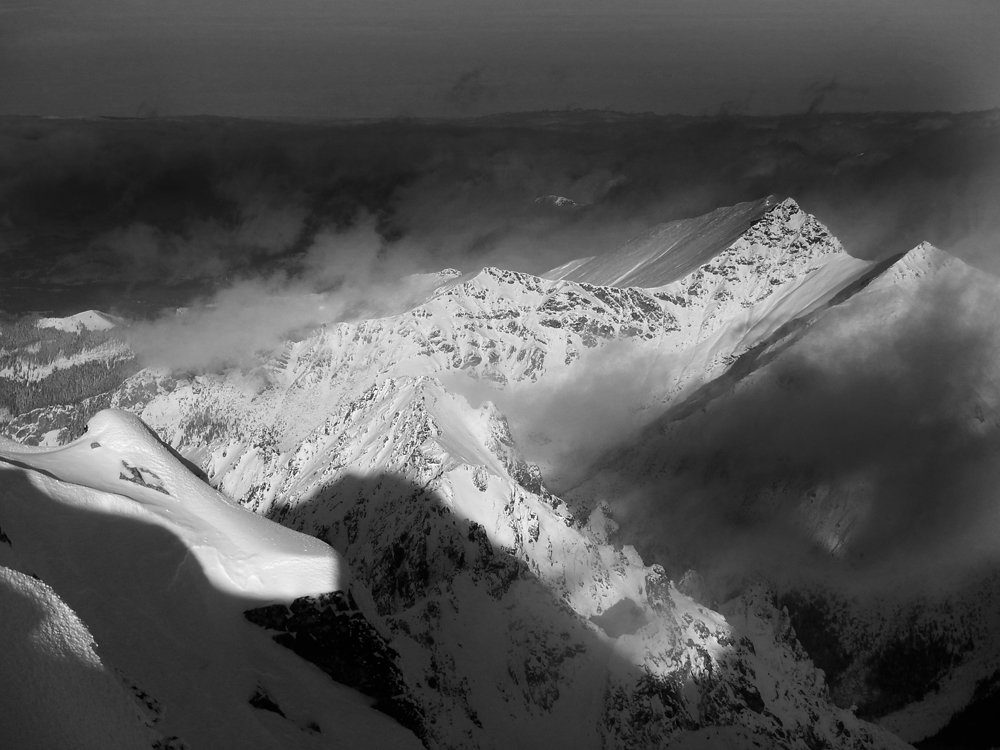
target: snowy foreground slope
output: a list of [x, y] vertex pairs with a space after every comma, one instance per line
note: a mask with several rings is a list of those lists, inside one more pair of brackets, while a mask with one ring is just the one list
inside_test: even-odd
[[[849, 257], [823, 226], [791, 201], [767, 201], [704, 222], [719, 229], [672, 265], [662, 253], [624, 249], [633, 273], [653, 285], [645, 288], [617, 286], [629, 275], [594, 276], [602, 285], [488, 269], [466, 278], [445, 271], [435, 292], [400, 315], [329, 326], [282, 348], [252, 369], [186, 378], [146, 369], [129, 379], [109, 398], [112, 405], [138, 414], [162, 440], [205, 472], [216, 494], [120, 412], [101, 412], [87, 434], [64, 449], [37, 453], [9, 445], [3, 448], [18, 481], [4, 484], [0, 517], [12, 554], [55, 589], [90, 628], [102, 657], [162, 704], [164, 728], [194, 747], [305, 745], [304, 741], [345, 743], [369, 728], [395, 740], [389, 720], [267, 636], [294, 618], [260, 606], [348, 586], [375, 628], [384, 629], [418, 722], [410, 722], [429, 748], [520, 748], [783, 747], [889, 748], [906, 746], [896, 736], [833, 704], [822, 672], [814, 668], [768, 586], [755, 582], [710, 609], [690, 577], [678, 582], [617, 540], [613, 488], [578, 499], [556, 497], [546, 487], [548, 467], [528, 463], [498, 402], [572, 387], [603, 354], [635, 364], [633, 375], [645, 393], [643, 418], [649, 422], [705, 393], [728, 372], [752, 373], [762, 353], [807, 329], [871, 282], [884, 268]], [[147, 562], [154, 540], [101, 531], [135, 517], [171, 540], [172, 565]], [[12, 424], [11, 433], [27, 441], [53, 432], [60, 418], [88, 406], [54, 408]], [[261, 676], [284, 718], [248, 704]], [[89, 534], [71, 534], [77, 520], [58, 520], [65, 507], [86, 508]], [[154, 640], [129, 635], [148, 622], [168, 624]], [[181, 679], [162, 671], [163, 657], [192, 667]], [[308, 536], [275, 530], [226, 500]], [[68, 561], [89, 556], [91, 569], [79, 570]], [[204, 727], [208, 711], [226, 720]], [[128, 632], [115, 623], [132, 617]]]
[[45, 584], [34, 577], [0, 566], [0, 641], [5, 646], [0, 652], [0, 672], [4, 678], [0, 693], [0, 714], [3, 718], [3, 739], [6, 747], [45, 747], [104, 748], [109, 747], [148, 747], [161, 737], [142, 722], [139, 706], [134, 698], [106, 667], [95, 652], [92, 635], [71, 609]]
[[[47, 743], [89, 705], [112, 718], [100, 743], [91, 724], [81, 724], [92, 747], [148, 747], [151, 733], [165, 747], [418, 747], [417, 739], [389, 718], [369, 708], [369, 699], [333, 681], [274, 642], [242, 614], [263, 604], [289, 603], [299, 597], [348, 590], [350, 580], [341, 557], [324, 543], [274, 524], [236, 506], [198, 479], [131, 414], [107, 410], [94, 416], [84, 437], [60, 449], [31, 451], [10, 442], [0, 446], [0, 470], [3, 484], [0, 520], [14, 562], [55, 588], [35, 595], [37, 611], [54, 625], [33, 626], [27, 612], [20, 628], [5, 615], [9, 647], [29, 662], [13, 665], [25, 680], [11, 683], [5, 670], [5, 701], [36, 706], [27, 726], [2, 725], [3, 738], [22, 747], [61, 746]], [[123, 719], [123, 686], [128, 688], [132, 711], [156, 733]], [[13, 574], [12, 599], [33, 589]], [[284, 713], [259, 709], [250, 702], [259, 694]], [[46, 712], [67, 717], [54, 724], [41, 721]], [[91, 648], [83, 622], [98, 644], [99, 661]], [[72, 671], [62, 652], [83, 663]], [[109, 677], [109, 664], [118, 672], [119, 683]], [[64, 682], [57, 670], [74, 675]]]

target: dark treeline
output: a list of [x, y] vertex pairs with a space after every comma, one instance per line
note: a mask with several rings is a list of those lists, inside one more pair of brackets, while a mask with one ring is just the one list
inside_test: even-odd
[[66, 331], [51, 327], [38, 327], [40, 316], [32, 314], [18, 317], [9, 317], [5, 320], [0, 320], [0, 370], [13, 365], [18, 361], [39, 365], [47, 364], [64, 357], [111, 342], [123, 342], [121, 331], [114, 329], [98, 330], [82, 329], [78, 332]]
[[67, 368], [58, 368], [42, 380], [27, 382], [0, 376], [0, 408], [6, 408], [11, 416], [16, 416], [35, 409], [56, 404], [75, 404], [87, 398], [112, 390], [140, 369], [134, 358], [110, 360], [92, 360]]
[[0, 372], [4, 373], [0, 378], [0, 410], [5, 410], [8, 416], [16, 416], [35, 409], [55, 404], [73, 404], [115, 388], [140, 368], [137, 360], [127, 348], [112, 356], [95, 358], [66, 366], [55, 367], [46, 377], [37, 378], [37, 371], [61, 359], [67, 359], [82, 352], [113, 342], [124, 343], [120, 331], [113, 329], [100, 331], [82, 330], [78, 333], [38, 327], [38, 316], [32, 315], [0, 321]]

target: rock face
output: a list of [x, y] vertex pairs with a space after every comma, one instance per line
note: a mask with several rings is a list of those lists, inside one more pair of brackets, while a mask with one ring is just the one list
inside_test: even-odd
[[[202, 469], [214, 487], [256, 513], [326, 541], [343, 556], [353, 576], [353, 595], [385, 625], [356, 627], [351, 602], [311, 598], [248, 611], [246, 617], [335, 678], [371, 693], [433, 748], [650, 748], [698, 737], [741, 747], [903, 748], [897, 737], [831, 702], [827, 683], [803, 650], [773, 591], [752, 586], [714, 611], [694, 574], [678, 589], [660, 565], [646, 565], [633, 547], [617, 543], [613, 512], [595, 496], [568, 504], [547, 489], [542, 470], [525, 460], [504, 414], [489, 400], [477, 408], [448, 385], [456, 378], [499, 392], [529, 393], [536, 385], [571, 380], [589, 351], [618, 345], [661, 362], [648, 401], [657, 414], [678, 405], [747, 355], [802, 327], [865, 283], [877, 267], [846, 255], [824, 227], [788, 200], [744, 207], [710, 239], [671, 264], [669, 250], [623, 253], [646, 264], [649, 288], [624, 287], [628, 273], [589, 284], [566, 272], [547, 279], [491, 268], [469, 278], [449, 278], [426, 300], [400, 315], [328, 326], [275, 352], [252, 370], [180, 379], [149, 370], [134, 375], [108, 398], [111, 405], [138, 413], [166, 443]], [[329, 643], [363, 643], [360, 663], [332, 657]], [[661, 269], [685, 270], [694, 258], [702, 265], [675, 278]]]
[[375, 708], [391, 716], [422, 738], [426, 735], [425, 718], [407, 694], [407, 687], [397, 664], [399, 657], [375, 627], [366, 619], [349, 593], [338, 591], [316, 597], [299, 597], [288, 605], [275, 604], [248, 610], [243, 614], [247, 620], [268, 630], [277, 632], [273, 639], [321, 669], [336, 681], [354, 688], [376, 699]]

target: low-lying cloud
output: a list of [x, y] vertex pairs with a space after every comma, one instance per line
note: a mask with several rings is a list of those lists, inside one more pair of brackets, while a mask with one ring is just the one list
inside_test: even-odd
[[144, 364], [188, 370], [218, 369], [251, 364], [258, 355], [267, 353], [289, 339], [303, 336], [310, 330], [329, 323], [385, 315], [401, 311], [421, 280], [403, 276], [404, 265], [386, 266], [382, 260], [385, 242], [376, 232], [371, 217], [365, 217], [347, 231], [321, 230], [292, 272], [283, 270], [236, 279], [206, 299], [197, 300], [189, 307], [166, 312], [153, 319], [137, 322], [128, 329], [129, 342]]
[[537, 382], [513, 383], [503, 388], [469, 378], [462, 373], [443, 374], [442, 379], [448, 389], [462, 394], [475, 406], [491, 400], [508, 419], [515, 441], [527, 460], [540, 466], [548, 489], [558, 495], [585, 480], [595, 465], [610, 448], [636, 439], [645, 424], [659, 413], [651, 406], [669, 365], [655, 349], [636, 348], [633, 341], [614, 341], [594, 349], [585, 349], [566, 371], [551, 373]]
[[[489, 264], [538, 274], [569, 260], [610, 250], [653, 225], [772, 194], [790, 195], [832, 228], [850, 252], [861, 257], [887, 257], [927, 240], [956, 251], [982, 267], [1000, 269], [996, 246], [1000, 225], [995, 208], [1000, 197], [1000, 119], [993, 113], [962, 115], [805, 115], [776, 118], [635, 116], [596, 112], [557, 112], [438, 122], [404, 120], [366, 123], [278, 123], [219, 119], [51, 120], [11, 117], [0, 122], [0, 237], [8, 284], [35, 286], [15, 298], [42, 310], [62, 309], [68, 284], [75, 300], [85, 297], [86, 284], [121, 289], [121, 314], [153, 284], [165, 291], [156, 304], [191, 307], [184, 325], [170, 319], [174, 330], [205, 331], [205, 343], [165, 344], [157, 360], [218, 347], [218, 331], [210, 321], [243, 317], [247, 322], [228, 348], [264, 349], [286, 333], [336, 318], [328, 310], [350, 307], [353, 294], [367, 284], [452, 267], [468, 273]], [[575, 206], [535, 201], [553, 195], [570, 198]], [[482, 72], [471, 71], [462, 90], [483, 81]], [[142, 327], [151, 342], [173, 340]], [[337, 271], [327, 272], [325, 255], [336, 258]], [[133, 305], [148, 316], [150, 306]]]
[[984, 564], [997, 562], [1000, 520], [995, 509], [1000, 476], [1000, 344], [996, 332], [1000, 317], [997, 279], [967, 277], [921, 289], [921, 300], [898, 317], [877, 305], [860, 315], [857, 309], [835, 310], [800, 342], [705, 409], [676, 422], [661, 420], [635, 439], [607, 447], [601, 487], [614, 489], [608, 498], [624, 527], [624, 537], [678, 576], [690, 565], [711, 578], [721, 598], [757, 573], [783, 581], [846, 574], [849, 580], [930, 590]]

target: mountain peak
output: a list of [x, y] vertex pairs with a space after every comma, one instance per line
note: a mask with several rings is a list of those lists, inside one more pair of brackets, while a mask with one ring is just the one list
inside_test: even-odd
[[916, 277], [922, 277], [949, 266], [963, 263], [958, 258], [928, 242], [924, 241], [902, 255], [893, 266], [893, 274], [901, 278]]
[[809, 217], [792, 198], [781, 199], [772, 195], [759, 200], [718, 209], [702, 216], [661, 224], [634, 238], [613, 251], [596, 256], [574, 260], [548, 272], [542, 277], [553, 280], [567, 280], [607, 286], [652, 288], [663, 286], [689, 275], [749, 234], [762, 244], [777, 244], [783, 235], [797, 232]]
[[73, 333], [78, 333], [85, 330], [107, 330], [125, 324], [125, 319], [95, 310], [88, 310], [70, 316], [59, 318], [42, 318], [37, 323], [38, 328], [52, 328]]

